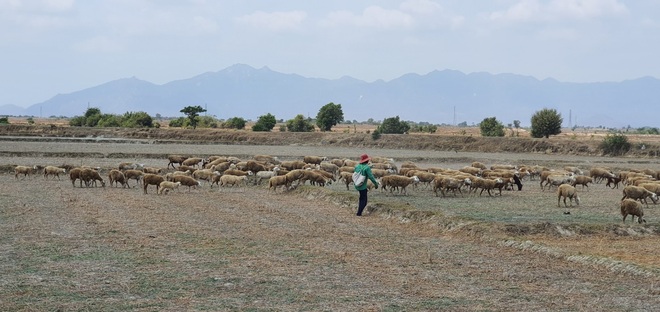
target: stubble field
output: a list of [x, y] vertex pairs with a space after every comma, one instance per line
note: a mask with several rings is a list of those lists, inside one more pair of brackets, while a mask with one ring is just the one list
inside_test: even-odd
[[436, 197], [429, 188], [409, 189], [407, 196], [371, 191], [367, 217], [355, 217], [357, 192], [338, 183], [323, 188], [306, 185], [290, 191], [271, 193], [264, 185], [224, 189], [206, 186], [189, 191], [185, 188], [168, 195], [156, 195], [153, 187], [146, 196], [140, 189], [73, 187], [66, 176], [60, 180], [38, 176], [17, 179], [7, 172], [12, 165], [86, 165], [110, 168], [124, 161], [136, 161], [151, 166], [166, 167], [165, 154], [249, 156], [266, 153], [284, 159], [300, 159], [305, 155], [322, 155], [334, 158], [356, 158], [362, 153], [395, 158], [398, 163], [409, 159], [424, 167], [459, 168], [475, 160], [487, 163], [540, 164], [555, 168], [574, 164], [586, 169], [600, 164], [615, 168], [658, 168], [657, 160], [568, 156], [562, 155], [450, 152], [397, 149], [278, 145], [267, 146], [116, 143], [101, 140], [94, 143], [19, 141], [3, 141], [0, 162], [6, 170], [0, 177], [0, 274], [0, 306], [4, 310], [35, 311], [51, 310], [140, 311], [218, 310], [339, 311], [462, 310], [552, 310], [651, 311], [660, 309], [659, 208], [652, 204], [646, 210], [647, 224], [622, 224], [618, 206], [622, 191], [596, 184], [581, 192], [582, 205], [568, 209], [558, 208], [555, 191], [541, 191], [537, 181], [524, 181], [523, 191], [506, 191], [495, 197], [474, 195]]

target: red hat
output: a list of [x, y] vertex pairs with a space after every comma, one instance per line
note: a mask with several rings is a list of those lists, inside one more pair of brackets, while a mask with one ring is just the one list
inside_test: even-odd
[[362, 154], [359, 163], [365, 163], [371, 160], [371, 158], [366, 154]]

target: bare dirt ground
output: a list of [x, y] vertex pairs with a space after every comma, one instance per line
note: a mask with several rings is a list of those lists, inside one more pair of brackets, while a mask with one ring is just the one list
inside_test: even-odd
[[647, 212], [648, 225], [622, 224], [615, 208], [621, 190], [607, 190], [601, 183], [582, 193], [583, 207], [571, 209], [573, 219], [565, 219], [553, 193], [541, 192], [534, 183], [526, 182], [524, 192], [509, 192], [498, 198], [480, 197], [435, 198], [429, 190], [411, 190], [410, 197], [371, 192], [368, 216], [354, 217], [357, 195], [339, 184], [324, 188], [305, 186], [289, 192], [270, 192], [264, 187], [250, 186], [233, 189], [204, 188], [158, 196], [151, 187], [147, 196], [139, 189], [73, 187], [65, 176], [60, 180], [36, 176], [18, 180], [7, 169], [15, 164], [85, 164], [108, 168], [122, 161], [138, 161], [151, 166], [166, 166], [163, 156], [169, 153], [248, 156], [265, 153], [294, 159], [308, 154], [355, 158], [362, 152], [416, 162], [426, 166], [458, 167], [475, 160], [491, 163], [542, 163], [556, 167], [568, 164], [658, 168], [657, 158], [610, 158], [542, 153], [492, 153], [444, 150], [421, 150], [293, 144], [265, 145], [189, 144], [97, 141], [79, 142], [6, 140], [0, 147], [0, 164], [6, 168], [0, 176], [0, 275], [0, 306], [4, 311], [83, 310], [108, 311], [255, 310], [299, 311], [502, 310], [655, 311], [660, 309], [660, 274], [657, 206], [651, 205]]

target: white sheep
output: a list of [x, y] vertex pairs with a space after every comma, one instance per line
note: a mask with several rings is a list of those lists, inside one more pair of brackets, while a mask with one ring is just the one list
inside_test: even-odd
[[275, 166], [272, 170], [264, 171], [260, 171], [255, 174], [256, 178], [255, 183], [260, 186], [262, 180], [267, 180], [274, 176], [278, 175], [277, 174], [280, 170], [279, 166]]
[[624, 223], [627, 216], [630, 215], [632, 216], [632, 220], [634, 221], [635, 215], [638, 219], [638, 223], [647, 222], [643, 218], [644, 213], [642, 207], [641, 203], [640, 203], [635, 200], [629, 199], [622, 200], [620, 205], [621, 213]]
[[24, 176], [23, 178], [24, 178], [36, 172], [37, 168], [37, 166], [30, 167], [26, 166], [17, 166], [14, 168], [15, 174], [15, 178], [18, 179], [18, 175], [21, 174], [25, 175]]
[[170, 191], [172, 191], [176, 189], [178, 190], [178, 188], [181, 184], [181, 182], [176, 182], [164, 181], [159, 184], [159, 188], [158, 193], [159, 195], [166, 191], [166, 193]]
[[640, 201], [648, 206], [648, 203], [646, 199], [650, 197], [655, 204], [658, 200], [658, 195], [650, 191], [645, 188], [636, 186], [629, 185], [624, 187], [622, 200], [627, 198]]
[[572, 203], [574, 199], [577, 206], [580, 202], [580, 199], [574, 186], [567, 184], [561, 184], [558, 188], [557, 195], [558, 193], [558, 200], [557, 207], [560, 207], [560, 200], [563, 198], [564, 203], [565, 207], [568, 207], [566, 203], [566, 199], [569, 199], [570, 206], [572, 207]]
[[52, 175], [56, 176], [58, 180], [60, 179], [59, 175], [60, 173], [65, 174], [67, 169], [54, 166], [46, 166], [44, 169], [44, 178], [46, 178], [50, 175]]

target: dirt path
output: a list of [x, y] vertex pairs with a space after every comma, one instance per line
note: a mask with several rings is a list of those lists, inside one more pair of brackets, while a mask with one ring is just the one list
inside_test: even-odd
[[481, 237], [443, 234], [432, 227], [416, 223], [401, 223], [376, 216], [356, 217], [348, 205], [326, 201], [313, 192], [270, 194], [264, 188], [182, 190], [175, 194], [157, 196], [152, 188], [147, 196], [137, 189], [72, 188], [68, 181], [43, 181], [41, 177], [15, 184], [13, 176], [1, 175], [0, 180], [0, 272], [1, 276], [0, 305], [4, 310], [150, 310], [169, 311], [194, 310], [269, 310], [288, 311], [311, 310], [351, 311], [412, 310], [547, 310], [650, 311], [660, 309], [658, 281], [642, 276], [610, 272], [601, 266], [590, 266], [535, 252], [508, 247]]

